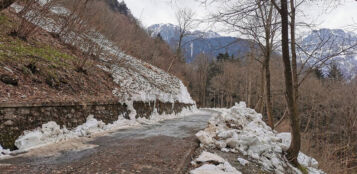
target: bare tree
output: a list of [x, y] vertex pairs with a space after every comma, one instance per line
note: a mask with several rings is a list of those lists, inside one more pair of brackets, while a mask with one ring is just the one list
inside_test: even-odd
[[192, 10], [187, 8], [183, 8], [185, 9], [179, 9], [176, 13], [176, 19], [178, 23], [179, 29], [179, 34], [177, 50], [178, 56], [182, 56], [182, 45], [184, 37], [185, 37], [190, 34], [190, 30], [193, 28], [194, 20], [193, 18], [194, 14]]
[[21, 18], [20, 24], [17, 27], [17, 28], [10, 34], [15, 35], [24, 40], [25, 40], [35, 33], [40, 29], [37, 25], [51, 25], [48, 17], [52, 14], [51, 9], [57, 4], [59, 0], [55, 0], [47, 1], [43, 2], [39, 0], [21, 0], [23, 1], [19, 1], [23, 7], [21, 11], [18, 14]]
[[[190, 34], [190, 30], [193, 28], [194, 24], [194, 13], [191, 9], [187, 8], [181, 8], [183, 9], [178, 9], [176, 13], [176, 19], [179, 27], [178, 29], [179, 37], [177, 43], [176, 54], [176, 58], [179, 58], [183, 63], [185, 60], [182, 51], [183, 42], [184, 38]], [[167, 71], [169, 72], [175, 60], [175, 58], [173, 58], [169, 66]]]
[[197, 81], [199, 93], [199, 99], [201, 106], [206, 106], [206, 91], [207, 87], [208, 75], [209, 65], [210, 61], [208, 56], [204, 54], [199, 54], [195, 59], [193, 63], [194, 64], [195, 74], [197, 77]]
[[[235, 2], [225, 1], [221, 1], [223, 8], [217, 13], [211, 16], [213, 21], [225, 24], [228, 26], [228, 30], [231, 31], [238, 32], [243, 35], [254, 41], [260, 49], [259, 52], [261, 52], [264, 59], [263, 61], [259, 61], [262, 65], [262, 74], [264, 74], [262, 86], [263, 91], [265, 97], [262, 96], [261, 101], [260, 99], [256, 107], [262, 108], [264, 102], [263, 101], [263, 97], [265, 101], [266, 111], [268, 119], [268, 123], [271, 128], [274, 129], [274, 123], [272, 113], [272, 101], [271, 86], [270, 63], [270, 59], [273, 52], [276, 46], [276, 40], [275, 36], [277, 31], [279, 28], [279, 16], [277, 10], [273, 6], [273, 5], [270, 1], [258, 0], [252, 1], [243, 1]], [[260, 112], [263, 109], [259, 109]]]
[[285, 89], [287, 103], [289, 111], [290, 124], [291, 128], [291, 141], [289, 149], [287, 151], [287, 158], [290, 162], [296, 166], [300, 166], [299, 165], [297, 158], [300, 150], [301, 144], [300, 126], [300, 122], [298, 113], [297, 102], [295, 98], [294, 89], [294, 85], [292, 69], [290, 57], [290, 51], [289, 44], [290, 46], [289, 37], [289, 7], [288, 0], [280, 0], [280, 8], [275, 0], [271, 0], [275, 7], [279, 11], [281, 18], [281, 23], [282, 51], [282, 57], [284, 65]]

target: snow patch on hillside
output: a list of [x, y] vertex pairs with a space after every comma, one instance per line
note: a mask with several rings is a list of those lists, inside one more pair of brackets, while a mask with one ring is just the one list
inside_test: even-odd
[[[202, 145], [207, 147], [218, 148], [223, 151], [240, 152], [244, 155], [248, 156], [254, 161], [262, 165], [265, 170], [279, 174], [283, 174], [288, 171], [294, 173], [299, 173], [299, 171], [288, 163], [283, 154], [283, 151], [286, 150], [290, 142], [290, 138], [287, 133], [282, 134], [278, 134], [274, 131], [262, 121], [262, 115], [257, 113], [252, 109], [246, 107], [245, 103], [242, 102], [229, 109], [211, 109], [220, 113], [211, 119], [208, 126], [205, 130], [201, 131], [196, 134]], [[318, 165], [316, 160], [300, 152], [298, 160], [301, 164], [308, 168], [309, 172], [313, 174], [323, 174], [324, 172], [317, 169]]]
[[[104, 50], [99, 56], [102, 61], [110, 65], [110, 67], [99, 66], [97, 67], [111, 73], [115, 82], [121, 87], [113, 90], [113, 94], [119, 97], [123, 103], [136, 101], [153, 102], [158, 100], [164, 103], [174, 103], [195, 104], [186, 88], [180, 79], [154, 66], [126, 54], [112, 42], [103, 35], [93, 30], [93, 32], [85, 34], [71, 32], [66, 35], [62, 35], [60, 36], [63, 41], [70, 44], [81, 45], [77, 43], [92, 41]], [[62, 27], [60, 21], [38, 15], [33, 15], [37, 12], [30, 11], [24, 17], [34, 24], [49, 32], [58, 33]], [[65, 15], [71, 12], [67, 9], [60, 6], [51, 7], [51, 12], [58, 15]], [[23, 8], [20, 4], [15, 3], [11, 6], [18, 14]], [[86, 45], [82, 44], [84, 46], [78, 46], [80, 50], [87, 51], [88, 47]], [[45, 4], [46, 0], [43, 1]]]
[[192, 99], [187, 89], [179, 79], [167, 73], [160, 69], [136, 59], [130, 56], [126, 55], [121, 57], [122, 63], [120, 64], [115, 64], [111, 65], [110, 69], [103, 69], [111, 72], [115, 83], [119, 84], [122, 87], [113, 91], [113, 94], [119, 98], [131, 101], [154, 101], [158, 100], [165, 103], [169, 102], [172, 103], [176, 102], [188, 104], [193, 104], [195, 103]]

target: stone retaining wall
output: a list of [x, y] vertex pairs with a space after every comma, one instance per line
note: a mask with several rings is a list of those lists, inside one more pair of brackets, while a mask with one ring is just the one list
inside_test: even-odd
[[[82, 124], [86, 122], [87, 115], [93, 115], [97, 120], [101, 120], [107, 124], [112, 123], [117, 120], [119, 115], [123, 115], [127, 119], [130, 112], [127, 108], [127, 105], [114, 101], [108, 102], [75, 103], [68, 102], [64, 103], [51, 103], [29, 104], [0, 104], [0, 143], [4, 148], [8, 148], [12, 150], [17, 149], [14, 145], [15, 140], [25, 131], [35, 129], [50, 121], [54, 121], [61, 126], [65, 126], [70, 129]], [[176, 113], [181, 112], [184, 107], [191, 106], [186, 104], [173, 103], [163, 103], [158, 101], [156, 102], [134, 102], [133, 105], [137, 113], [137, 117], [143, 117], [148, 118], [156, 107], [157, 112], [161, 114], [166, 113], [170, 114], [174, 112]]]

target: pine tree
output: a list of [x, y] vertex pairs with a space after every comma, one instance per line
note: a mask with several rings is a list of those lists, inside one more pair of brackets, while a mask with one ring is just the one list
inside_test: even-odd
[[230, 56], [228, 52], [224, 53], [223, 55], [223, 53], [219, 53], [216, 58], [218, 62], [219, 61], [225, 61], [230, 60]]
[[123, 1], [119, 3], [119, 7], [117, 8], [119, 8], [119, 12], [122, 14], [123, 14], [127, 16], [130, 14], [130, 10], [129, 9], [124, 1]]
[[322, 71], [318, 68], [314, 68], [313, 71], [315, 75], [318, 79], [324, 79], [324, 76]]
[[225, 60], [229, 60], [230, 56], [228, 52], [226, 51], [224, 55]]
[[341, 80], [343, 79], [343, 75], [341, 71], [336, 63], [333, 63], [330, 68], [328, 76], [329, 79], [334, 80]]
[[163, 39], [160, 33], [158, 33], [156, 37], [158, 40], [163, 41]]

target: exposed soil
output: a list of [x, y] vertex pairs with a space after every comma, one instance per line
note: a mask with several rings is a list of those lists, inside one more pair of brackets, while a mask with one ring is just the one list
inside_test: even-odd
[[[87, 61], [80, 72], [77, 65], [86, 59], [81, 52], [63, 43], [49, 33], [41, 29], [36, 33], [25, 41], [15, 36], [8, 35], [15, 29], [20, 20], [15, 14], [8, 9], [0, 12], [0, 75], [7, 78], [7, 82], [3, 80], [0, 81], [0, 102], [12, 103], [64, 101], [95, 101], [113, 99], [112, 90], [120, 86], [115, 84], [110, 74], [100, 69], [95, 65], [102, 64], [98, 59], [91, 57]], [[9, 79], [16, 80], [18, 84], [10, 83]]]

